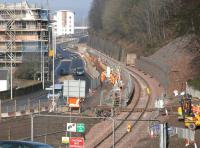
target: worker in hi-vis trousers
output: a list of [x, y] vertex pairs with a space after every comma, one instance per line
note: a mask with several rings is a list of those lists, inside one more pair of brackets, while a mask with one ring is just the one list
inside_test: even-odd
[[129, 122], [127, 126], [127, 132], [131, 132], [131, 123]]

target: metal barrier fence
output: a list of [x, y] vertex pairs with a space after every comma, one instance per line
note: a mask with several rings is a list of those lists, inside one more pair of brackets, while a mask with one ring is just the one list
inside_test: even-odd
[[91, 66], [90, 61], [88, 61], [86, 60], [87, 65], [86, 68], [87, 73], [86, 74], [88, 78], [89, 76], [90, 80], [90, 88], [93, 90], [99, 87], [100, 85], [100, 74], [96, 69], [95, 67]]
[[[49, 112], [50, 108], [52, 107], [52, 103], [50, 99], [47, 99], [47, 97], [46, 93], [41, 96], [38, 97], [21, 100], [13, 100], [1, 101], [0, 99], [0, 121], [1, 119], [1, 118], [12, 117], [28, 115], [32, 114], [45, 112]], [[66, 112], [66, 106], [63, 105], [66, 103], [63, 97], [61, 96], [58, 98], [56, 98], [56, 106], [57, 112]]]
[[[39, 83], [34, 85], [21, 88], [15, 89], [17, 88], [13, 89], [13, 96], [16, 97], [21, 95], [25, 95], [29, 93], [39, 91], [37, 90], [42, 90], [42, 84], [41, 82]], [[0, 98], [1, 100], [6, 99], [10, 99], [10, 90], [8, 90], [6, 91], [0, 92]]]
[[[125, 119], [124, 125], [120, 129], [116, 129], [122, 120], [115, 118], [94, 117], [82, 116], [58, 115], [51, 115], [37, 114], [30, 117], [17, 118], [11, 122], [7, 121], [0, 123], [0, 140], [11, 140], [15, 139], [22, 140], [32, 140], [49, 144], [56, 148], [63, 148], [70, 147], [68, 141], [62, 141], [62, 137], [78, 138], [83, 140], [83, 144], [85, 148], [98, 147], [158, 147], [159, 144], [160, 128], [159, 122], [155, 123], [151, 129], [158, 135], [151, 135], [151, 133], [146, 126], [146, 122], [149, 120], [143, 120], [139, 121], [137, 128], [130, 129], [130, 131], [127, 131], [127, 125], [131, 123], [132, 125], [135, 121], [135, 119], [129, 119], [127, 122]], [[197, 145], [199, 142], [197, 136], [195, 139], [195, 132], [190, 131], [187, 129], [179, 128], [173, 129], [175, 128], [169, 128], [169, 147], [173, 147], [176, 146], [177, 148], [185, 146], [184, 138], [189, 138], [190, 142], [197, 140]], [[109, 134], [111, 135], [101, 144], [98, 143]], [[118, 142], [125, 133], [128, 133], [128, 136], [124, 137], [122, 141]], [[176, 133], [179, 136], [175, 136]]]
[[120, 62], [113, 59], [109, 57], [105, 56], [100, 53], [93, 50], [88, 50], [89, 53], [95, 55], [96, 57], [100, 57], [101, 60], [104, 64], [114, 68], [119, 67], [121, 70], [121, 77], [123, 81], [125, 87], [124, 88], [121, 95], [121, 100], [122, 106], [127, 106], [130, 99], [132, 95], [134, 88], [133, 80], [132, 79], [128, 71], [124, 68], [122, 66]]
[[[84, 146], [85, 148], [89, 148], [94, 147], [94, 146], [97, 142], [98, 144], [99, 138], [103, 137], [108, 133], [114, 130], [114, 120], [111, 118], [93, 117], [81, 116], [59, 115], [44, 115], [40, 114], [42, 115], [33, 115], [32, 118], [28, 117], [21, 118], [13, 120], [12, 124], [8, 124], [5, 122], [0, 125], [0, 139], [10, 140], [14, 139], [23, 140], [32, 140], [49, 144], [56, 148], [65, 148], [69, 146], [69, 144], [63, 144], [62, 141], [62, 137], [80, 137], [84, 139]], [[83, 123], [82, 133], [76, 129], [69, 129], [67, 123], [76, 123], [76, 126], [78, 126], [78, 123]], [[101, 122], [103, 121], [104, 127], [106, 124], [106, 129], [101, 125], [97, 124]], [[97, 134], [98, 132], [98, 136], [94, 136]]]
[[[101, 57], [102, 62], [112, 67], [116, 67], [116, 66], [120, 67], [121, 63], [119, 62], [125, 63], [126, 61], [127, 50], [126, 49], [122, 49], [122, 47], [118, 46], [114, 43], [107, 41], [95, 36], [89, 36], [88, 43], [88, 45], [94, 48], [108, 56], [110, 57], [105, 58], [105, 56], [101, 56], [101, 55], [91, 50], [89, 52], [96, 55], [96, 57]], [[125, 88], [123, 92], [122, 93], [122, 105], [125, 106], [126, 106], [133, 92], [134, 88], [133, 82], [132, 79], [129, 74], [125, 69], [121, 69], [121, 73], [123, 81], [125, 85]], [[113, 58], [111, 61], [110, 58]]]
[[103, 39], [99, 37], [93, 36], [90, 35], [88, 39], [88, 45], [91, 47], [96, 49], [109, 56], [110, 57], [111, 57], [117, 60], [117, 61], [124, 62], [122, 63], [126, 62], [126, 60], [127, 50], [122, 48], [122, 47], [119, 46], [114, 43], [104, 40]]
[[97, 89], [100, 85], [100, 81], [99, 77], [97, 78], [90, 78], [91, 85], [90, 83], [90, 85], [92, 90]]
[[[38, 116], [33, 116], [32, 121], [31, 135], [30, 139], [37, 141], [39, 141], [53, 145], [55, 147], [61, 147], [59, 148], [65, 147], [70, 145], [68, 144], [63, 144], [62, 141], [62, 137], [74, 137], [72, 138], [78, 137], [84, 139], [84, 147], [94, 147], [95, 144], [99, 141], [99, 137], [104, 137], [106, 133], [110, 132], [110, 131], [114, 130], [114, 120], [111, 118], [92, 117], [80, 116], [60, 115], [55, 116], [51, 115], [36, 115]], [[103, 131], [102, 130], [101, 128], [97, 128], [91, 129], [91, 127], [98, 126], [97, 124], [103, 120], [107, 126], [107, 129]], [[78, 124], [82, 124], [82, 130], [81, 132], [78, 128]], [[49, 124], [47, 125], [51, 128], [48, 128], [44, 125]], [[95, 133], [98, 133], [98, 136], [94, 136]], [[67, 124], [70, 123], [74, 123], [70, 125]], [[39, 124], [43, 122], [43, 125]], [[75, 125], [75, 130], [73, 126], [73, 125]], [[90, 130], [94, 130], [91, 133]], [[113, 137], [114, 139], [114, 134]]]
[[37, 110], [39, 106], [40, 108], [48, 106], [47, 92], [42, 92], [36, 96], [34, 96], [30, 98], [25, 99], [21, 98], [14, 100], [2, 100], [0, 106], [1, 104], [1, 113], [18, 112], [20, 111], [33, 110], [37, 108]]

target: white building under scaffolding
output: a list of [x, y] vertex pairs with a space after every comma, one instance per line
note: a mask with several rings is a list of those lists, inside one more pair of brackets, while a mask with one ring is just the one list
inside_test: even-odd
[[[49, 27], [50, 22], [49, 17], [49, 9], [44, 9], [35, 5], [31, 5], [26, 2], [8, 4], [4, 3], [0, 3], [0, 67], [9, 67], [12, 58], [12, 66], [17, 66], [22, 63], [28, 60], [32, 57], [36, 58], [38, 62], [43, 61], [43, 63], [39, 63], [45, 68], [43, 68], [46, 78], [48, 79], [49, 68], [48, 61], [48, 51], [51, 44], [51, 30]], [[37, 73], [40, 74], [40, 65]]]

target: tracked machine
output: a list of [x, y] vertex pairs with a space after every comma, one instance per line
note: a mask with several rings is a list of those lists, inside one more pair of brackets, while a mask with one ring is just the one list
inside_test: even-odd
[[186, 94], [184, 95], [179, 97], [180, 108], [179, 106], [178, 108], [178, 118], [179, 120], [183, 120], [185, 124], [185, 126], [192, 130], [195, 130], [196, 128], [196, 127], [200, 126], [200, 105], [196, 105], [192, 104], [192, 96], [188, 94]]

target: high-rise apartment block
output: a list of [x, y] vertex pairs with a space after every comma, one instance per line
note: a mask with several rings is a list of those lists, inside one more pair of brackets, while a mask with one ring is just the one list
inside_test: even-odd
[[67, 10], [59, 10], [54, 17], [54, 18], [56, 22], [55, 21], [56, 32], [57, 36], [64, 35], [74, 34], [74, 16], [75, 16], [74, 12]]

